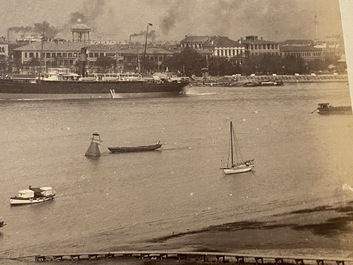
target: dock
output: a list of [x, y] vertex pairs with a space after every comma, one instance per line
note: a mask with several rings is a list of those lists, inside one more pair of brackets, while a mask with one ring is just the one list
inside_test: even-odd
[[298, 265], [311, 264], [321, 265], [330, 264], [340, 265], [353, 264], [353, 258], [331, 257], [330, 258], [307, 256], [309, 257], [291, 256], [257, 255], [234, 253], [204, 252], [185, 252], [163, 251], [117, 251], [115, 252], [103, 252], [81, 253], [51, 254], [28, 256], [26, 258], [32, 258], [35, 262], [58, 261], [98, 260], [101, 259], [139, 259], [162, 260], [172, 260], [188, 262], [230, 263], [243, 264], [254, 264], [258, 265], [267, 263], [272, 264], [294, 264]]

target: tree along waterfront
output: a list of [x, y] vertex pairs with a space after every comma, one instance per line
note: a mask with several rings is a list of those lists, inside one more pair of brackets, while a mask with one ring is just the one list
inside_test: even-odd
[[330, 73], [331, 72], [345, 73], [346, 66], [336, 64], [339, 58], [334, 56], [328, 56], [323, 59], [318, 59], [311, 62], [305, 62], [302, 57], [290, 56], [284, 56], [267, 54], [248, 57], [244, 58], [244, 63], [239, 63], [239, 58], [225, 58], [213, 57], [207, 58], [191, 48], [185, 48], [182, 52], [173, 54], [173, 57], [167, 58], [162, 64], [162, 68], [167, 68], [171, 71], [180, 72], [188, 76], [194, 75], [199, 76], [206, 72], [213, 76], [239, 74], [248, 75], [252, 74], [263, 75], [273, 74], [290, 75], [297, 73], [302, 74], [306, 74], [314, 72]]

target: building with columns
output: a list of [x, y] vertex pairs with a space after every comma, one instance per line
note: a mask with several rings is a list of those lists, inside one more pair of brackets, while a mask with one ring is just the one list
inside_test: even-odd
[[223, 36], [186, 36], [180, 43], [181, 48], [185, 48], [188, 47], [192, 48], [196, 50], [200, 53], [212, 57], [224, 58], [233, 59], [237, 60], [238, 63], [242, 63], [245, 57], [245, 46], [237, 41], [232, 40], [227, 37]]
[[[41, 43], [33, 43], [14, 49], [14, 63], [17, 65], [25, 65], [34, 60], [40, 61], [45, 68], [52, 67], [65, 67], [67, 68], [74, 67], [76, 63], [80, 60], [81, 49], [85, 48], [86, 54], [85, 58], [88, 68], [95, 68], [97, 59], [100, 57], [110, 57], [116, 60], [119, 66], [130, 66], [136, 69], [141, 61], [142, 57], [143, 48], [128, 49], [115, 45], [104, 45], [100, 44], [96, 45], [88, 44], [81, 42], [65, 42], [61, 43], [49, 42], [43, 42], [43, 46]], [[173, 56], [173, 52], [167, 50], [162, 48], [152, 47], [147, 47], [146, 52], [146, 60], [155, 62], [158, 67], [162, 64], [163, 60], [168, 57]]]
[[280, 46], [280, 50], [282, 57], [291, 56], [293, 56], [297, 58], [301, 58], [306, 62], [315, 61], [313, 60], [323, 59], [323, 49], [315, 46], [314, 41], [312, 40], [304, 40], [298, 39], [300, 40], [290, 39], [292, 40], [287, 40], [283, 42]]
[[73, 42], [77, 42], [90, 43], [90, 36], [91, 28], [84, 24], [80, 23], [78, 24], [77, 24], [72, 27], [71, 28], [72, 36], [72, 40]]

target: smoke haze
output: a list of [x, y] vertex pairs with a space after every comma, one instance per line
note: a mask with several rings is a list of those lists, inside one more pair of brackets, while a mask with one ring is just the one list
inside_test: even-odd
[[64, 36], [70, 36], [70, 27], [77, 23], [84, 23], [92, 28], [92, 39], [128, 40], [131, 34], [141, 34], [146, 28], [147, 23], [152, 23], [151, 32], [153, 32], [152, 38], [157, 38], [163, 40], [181, 40], [186, 35], [223, 35], [235, 39], [248, 35], [258, 35], [270, 40], [301, 39], [320, 37], [342, 33], [338, 0], [211, 0], [128, 0], [63, 0], [59, 1], [51, 0], [42, 1], [38, 0], [2, 0], [3, 4], [0, 13], [0, 34], [5, 35], [8, 28], [13, 27], [28, 27], [46, 20]]

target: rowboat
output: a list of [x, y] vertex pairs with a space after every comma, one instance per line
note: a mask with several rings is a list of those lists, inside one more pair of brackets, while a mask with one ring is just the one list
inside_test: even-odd
[[125, 147], [108, 147], [109, 150], [113, 153], [123, 153], [134, 152], [138, 152], [153, 151], [163, 146], [161, 145], [159, 141], [158, 143], [150, 145], [137, 146]]

